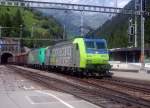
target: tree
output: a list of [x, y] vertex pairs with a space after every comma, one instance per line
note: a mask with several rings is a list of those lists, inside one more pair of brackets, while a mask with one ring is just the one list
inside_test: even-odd
[[[9, 14], [7, 13], [5, 13], [3, 17], [4, 19], [3, 18], [3, 22], [2, 26], [5, 27], [11, 27], [12, 26], [12, 22]], [[4, 36], [8, 36], [8, 38], [11, 34], [11, 28], [4, 28], [3, 32], [4, 30]]]
[[23, 21], [22, 14], [21, 16], [21, 12], [18, 8], [14, 17], [14, 19], [16, 26], [20, 27], [18, 26], [23, 25], [24, 22]]
[[20, 26], [22, 25], [23, 27], [24, 23], [23, 18], [22, 17], [21, 12], [18, 8], [13, 18], [13, 26], [17, 28], [13, 30], [15, 31], [13, 35], [16, 37], [18, 37], [20, 33]]

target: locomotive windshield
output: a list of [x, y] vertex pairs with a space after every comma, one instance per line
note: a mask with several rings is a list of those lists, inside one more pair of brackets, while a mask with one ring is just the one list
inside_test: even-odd
[[105, 42], [96, 42], [96, 48], [99, 49], [105, 49], [106, 47]]
[[86, 48], [89, 49], [106, 49], [106, 43], [103, 41], [85, 41]]
[[86, 41], [85, 44], [86, 44], [86, 48], [93, 48], [91, 49], [95, 48], [94, 41]]

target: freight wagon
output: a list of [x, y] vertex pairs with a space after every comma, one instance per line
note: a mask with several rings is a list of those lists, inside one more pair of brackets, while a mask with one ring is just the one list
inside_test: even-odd
[[16, 55], [12, 57], [9, 57], [8, 59], [8, 63], [11, 64], [24, 65], [29, 64], [27, 62], [28, 56], [28, 52], [24, 52], [26, 53], [21, 53]]

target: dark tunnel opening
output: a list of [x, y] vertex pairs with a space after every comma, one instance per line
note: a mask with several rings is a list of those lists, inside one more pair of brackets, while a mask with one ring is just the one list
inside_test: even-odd
[[7, 64], [8, 62], [8, 58], [14, 56], [12, 54], [8, 53], [4, 53], [3, 55], [2, 53], [1, 60], [1, 64]]

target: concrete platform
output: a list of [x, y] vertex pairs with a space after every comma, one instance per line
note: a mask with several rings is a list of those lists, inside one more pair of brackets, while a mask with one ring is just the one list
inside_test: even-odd
[[126, 71], [122, 72], [124, 71], [112, 71], [114, 77], [128, 78], [131, 79], [141, 80], [150, 81], [150, 73], [144, 72], [140, 72], [134, 73], [136, 72], [132, 72], [128, 71], [130, 72]]
[[145, 66], [145, 70], [141, 70], [141, 65], [138, 63], [114, 63], [110, 64], [114, 67], [112, 67], [112, 72], [114, 75], [112, 76], [119, 77], [128, 78], [132, 79], [143, 80], [150, 81], [150, 64], [146, 64]]
[[[141, 66], [141, 63], [130, 63], [116, 62], [110, 62], [111, 66], [112, 64], [112, 69], [113, 69], [124, 70], [122, 69], [127, 70], [140, 70]], [[146, 63], [145, 65], [145, 69], [148, 71], [150, 71], [150, 63]]]
[[52, 90], [54, 89], [50, 90], [49, 89], [43, 86], [36, 82], [30, 80], [18, 74], [11, 70], [10, 70], [4, 66], [0, 66], [0, 108], [101, 108], [84, 100], [78, 98], [72, 95], [58, 91]]

